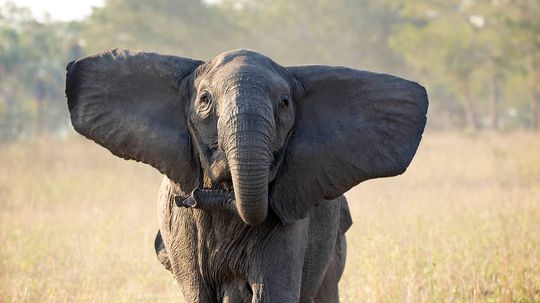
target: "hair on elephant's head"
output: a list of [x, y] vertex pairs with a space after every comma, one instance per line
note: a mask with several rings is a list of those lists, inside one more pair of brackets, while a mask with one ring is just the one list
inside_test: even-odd
[[235, 206], [244, 223], [255, 225], [265, 220], [270, 207], [285, 224], [306, 216], [312, 207], [323, 199], [333, 199], [364, 180], [401, 174], [409, 164], [419, 144], [426, 120], [427, 98], [425, 90], [418, 84], [392, 76], [355, 70], [343, 67], [313, 66], [282, 67], [263, 55], [253, 51], [237, 50], [226, 52], [207, 62], [143, 52], [115, 49], [84, 58], [70, 63], [67, 68], [66, 92], [73, 125], [77, 131], [108, 149], [117, 156], [150, 164], [176, 183], [186, 192], [201, 187], [234, 191]]

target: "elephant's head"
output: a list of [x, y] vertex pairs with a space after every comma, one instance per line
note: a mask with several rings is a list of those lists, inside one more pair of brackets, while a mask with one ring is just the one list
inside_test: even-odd
[[323, 199], [333, 199], [364, 180], [403, 173], [417, 149], [425, 123], [427, 96], [424, 89], [418, 84], [391, 76], [359, 71], [342, 67], [314, 66], [282, 67], [263, 55], [252, 51], [237, 50], [224, 53], [207, 62], [143, 52], [112, 50], [74, 61], [68, 65], [66, 91], [72, 122], [76, 130], [123, 158], [136, 160], [152, 165], [187, 192], [196, 187], [233, 190], [238, 212], [244, 222], [254, 226], [265, 220], [269, 206], [285, 224], [306, 216], [312, 207]]

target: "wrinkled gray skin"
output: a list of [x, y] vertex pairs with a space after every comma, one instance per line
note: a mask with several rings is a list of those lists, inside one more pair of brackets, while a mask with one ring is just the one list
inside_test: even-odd
[[[263, 55], [252, 51], [238, 50], [226, 52], [207, 62], [156, 54], [115, 49], [69, 63], [67, 70], [66, 92], [73, 125], [77, 131], [125, 159], [132, 159], [152, 165], [164, 174], [157, 205], [160, 230], [155, 242], [158, 259], [177, 278], [187, 302], [338, 302], [338, 282], [344, 269], [346, 249], [344, 234], [351, 223], [347, 202], [342, 194], [353, 186], [365, 180], [402, 174], [410, 163], [420, 141], [426, 120], [427, 94], [418, 84], [388, 75], [359, 71], [342, 67], [314, 66], [282, 67]], [[180, 206], [195, 188], [202, 189], [195, 208]], [[226, 203], [212, 203], [221, 193], [228, 193]]]

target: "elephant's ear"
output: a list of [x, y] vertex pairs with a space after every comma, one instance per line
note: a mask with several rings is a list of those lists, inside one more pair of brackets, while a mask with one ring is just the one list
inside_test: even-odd
[[131, 159], [149, 164], [168, 176], [172, 180], [191, 183], [195, 177], [192, 158], [189, 134], [187, 128], [185, 114], [188, 93], [179, 90], [180, 81], [192, 73], [202, 62], [184, 58], [135, 51], [115, 49], [111, 51], [107, 51], [71, 62], [67, 67], [66, 84], [66, 92], [72, 124], [79, 133], [108, 149], [115, 155], [125, 159]]
[[417, 149], [425, 126], [428, 101], [425, 89], [419, 84], [392, 76], [362, 71], [341, 67], [319, 66], [301, 66], [288, 68], [291, 75], [304, 85], [306, 93], [295, 101], [296, 111], [296, 123], [289, 144], [289, 148], [281, 168], [273, 184], [270, 198], [273, 209], [285, 224], [307, 216], [311, 208], [324, 199], [334, 199], [362, 181], [375, 178], [393, 176], [403, 173], [411, 161]]

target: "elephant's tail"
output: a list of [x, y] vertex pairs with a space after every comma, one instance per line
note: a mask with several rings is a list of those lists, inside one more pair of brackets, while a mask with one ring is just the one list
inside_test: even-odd
[[158, 232], [155, 239], [154, 244], [155, 249], [158, 260], [163, 264], [166, 269], [172, 272], [172, 268], [171, 263], [166, 250], [160, 231], [158, 231]]
[[339, 230], [342, 235], [351, 227], [352, 223], [352, 219], [349, 208], [348, 203], [348, 202], [344, 196], [341, 196], [341, 197], [337, 199], [340, 204], [340, 215]]

